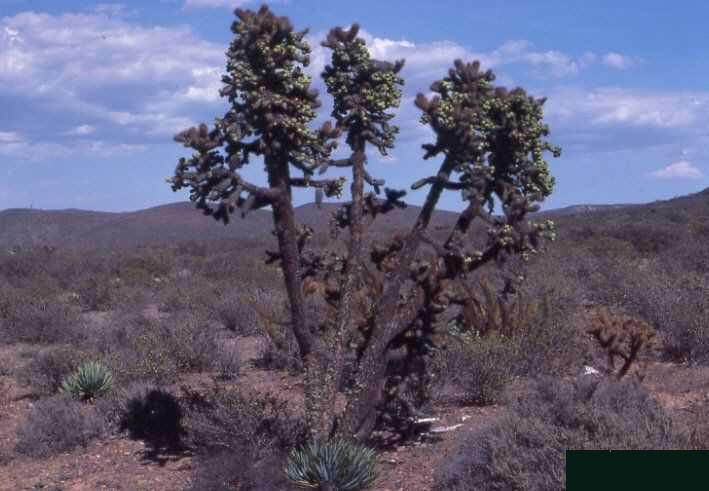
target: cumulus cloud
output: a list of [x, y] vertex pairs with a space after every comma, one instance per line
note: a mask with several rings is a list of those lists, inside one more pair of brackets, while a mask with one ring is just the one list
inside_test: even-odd
[[513, 40], [505, 43], [482, 59], [491, 67], [516, 63], [526, 63], [538, 69], [539, 73], [551, 76], [557, 78], [577, 74], [580, 67], [579, 61], [575, 60], [570, 56], [555, 50], [541, 51], [534, 50], [534, 45], [528, 41], [522, 40]]
[[623, 70], [632, 66], [640, 64], [643, 62], [642, 58], [636, 57], [625, 56], [621, 54], [615, 52], [611, 52], [604, 55], [602, 59], [603, 64], [618, 69]]
[[[212, 111], [219, 102], [220, 75], [224, 64], [224, 47], [201, 39], [186, 26], [164, 27], [149, 27], [133, 24], [126, 20], [130, 13], [123, 4], [99, 4], [90, 12], [54, 15], [26, 11], [0, 20], [0, 98], [5, 99], [4, 109], [7, 120], [19, 126], [7, 130], [20, 131], [40, 156], [55, 144], [60, 154], [73, 154], [64, 136], [86, 136], [95, 130], [92, 124], [80, 124], [81, 120], [103, 121], [101, 139], [93, 145], [99, 155], [128, 151], [140, 147], [117, 145], [136, 138], [162, 140], [194, 123], [197, 106], [203, 111]], [[76, 139], [76, 153], [89, 148]], [[21, 118], [28, 113], [43, 114], [42, 118]]]
[[0, 131], [0, 145], [4, 145], [17, 143], [21, 142], [21, 139], [17, 133], [13, 132], [6, 132]]
[[0, 133], [0, 157], [20, 158], [24, 161], [36, 161], [55, 160], [69, 158], [107, 158], [128, 156], [147, 150], [147, 145], [109, 142], [101, 140], [88, 140], [84, 139], [64, 142], [40, 141], [29, 141], [14, 135], [17, 139], [6, 141], [7, 134]]
[[87, 135], [92, 133], [95, 131], [95, 127], [91, 125], [83, 124], [85, 125], [79, 125], [64, 134], [71, 135]]
[[660, 92], [638, 91], [615, 88], [600, 88], [589, 90], [566, 88], [550, 90], [546, 111], [548, 116], [561, 120], [586, 121], [589, 126], [601, 126], [623, 125], [643, 127], [674, 128], [691, 127], [703, 119], [709, 105], [709, 92]]
[[125, 4], [119, 3], [99, 3], [91, 9], [96, 13], [114, 17], [131, 17], [137, 15], [138, 11], [135, 9], [131, 9], [127, 8]]
[[[123, 3], [98, 4], [90, 11], [57, 15], [27, 12], [0, 19], [0, 98], [10, 102], [3, 107], [7, 118], [17, 126], [2, 128], [6, 135], [14, 132], [23, 135], [25, 148], [33, 148], [36, 155], [49, 155], [52, 147], [63, 155], [87, 151], [90, 136], [95, 145], [103, 145], [98, 153], [140, 151], [141, 145], [163, 142], [179, 131], [202, 121], [208, 121], [227, 106], [219, 94], [224, 66], [224, 46], [204, 40], [184, 26], [146, 26], [129, 22], [132, 14]], [[374, 58], [392, 61], [405, 57], [406, 63], [402, 75], [406, 81], [403, 101], [394, 123], [401, 127], [400, 142], [431, 141], [430, 129], [418, 123], [419, 111], [411, 104], [416, 92], [428, 92], [431, 81], [445, 76], [454, 59], [480, 60], [485, 69], [518, 65], [546, 78], [570, 77], [607, 59], [619, 66], [628, 66], [625, 55], [614, 53], [615, 58], [589, 52], [576, 56], [556, 50], [540, 49], [524, 39], [509, 41], [488, 52], [475, 52], [454, 41], [446, 40], [422, 43], [384, 38], [361, 29], [360, 34]], [[646, 95], [612, 89], [599, 89], [591, 92], [551, 91], [550, 96], [547, 112], [563, 124], [581, 122], [589, 133], [616, 125], [667, 128], [690, 126], [701, 120], [707, 97], [698, 93], [694, 99], [658, 94]], [[319, 119], [329, 117], [329, 100], [319, 75], [330, 58], [330, 51], [319, 45], [327, 32], [307, 36], [312, 49], [311, 64], [306, 70], [321, 93], [324, 104], [318, 111]], [[184, 5], [192, 7], [232, 7], [246, 2], [219, 0], [187, 0]], [[43, 114], [41, 118], [20, 118], [27, 113]], [[503, 73], [501, 83], [509, 84]]]
[[650, 173], [652, 177], [664, 179], [673, 179], [682, 178], [697, 179], [703, 177], [703, 173], [689, 161], [683, 160], [670, 164], [663, 168]]

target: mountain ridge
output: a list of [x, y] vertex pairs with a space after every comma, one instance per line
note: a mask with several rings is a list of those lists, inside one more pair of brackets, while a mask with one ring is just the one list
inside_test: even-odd
[[[237, 213], [228, 227], [206, 217], [189, 201], [179, 201], [128, 212], [106, 212], [71, 208], [59, 210], [45, 210], [30, 208], [11, 208], [0, 211], [0, 246], [46, 245], [78, 248], [97, 247], [122, 248], [140, 246], [156, 246], [195, 240], [258, 239], [271, 232], [273, 227], [270, 210], [253, 210], [243, 220]], [[535, 218], [562, 217], [622, 209], [626, 210], [661, 205], [680, 206], [688, 200], [702, 200], [709, 195], [709, 188], [696, 193], [644, 204], [578, 204], [531, 214]], [[318, 207], [315, 203], [306, 203], [295, 208], [296, 220], [300, 223], [311, 226], [318, 232], [327, 232], [332, 212], [341, 206], [342, 202], [327, 202]], [[398, 209], [378, 217], [373, 226], [375, 232], [406, 230], [413, 224], [421, 207], [409, 204], [405, 209]], [[458, 213], [444, 210], [436, 210], [433, 219], [433, 226], [449, 226], [454, 224]]]

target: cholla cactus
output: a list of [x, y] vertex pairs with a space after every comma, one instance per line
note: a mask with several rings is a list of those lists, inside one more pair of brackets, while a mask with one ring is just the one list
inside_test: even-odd
[[85, 401], [90, 401], [103, 394], [111, 390], [113, 383], [113, 378], [111, 373], [107, 367], [95, 361], [89, 361], [80, 365], [77, 370], [63, 381], [60, 388], [60, 392], [67, 392]]
[[[553, 224], [528, 222], [527, 218], [555, 188], [544, 154], [560, 155], [560, 150], [546, 140], [550, 130], [543, 122], [543, 99], [532, 98], [521, 87], [510, 91], [493, 85], [494, 73], [480, 69], [480, 64], [455, 60], [447, 76], [431, 85], [432, 99], [419, 93], [414, 104], [422, 111], [421, 122], [432, 128], [435, 140], [422, 146], [425, 159], [444, 156], [431, 175], [412, 184], [411, 189], [428, 188], [426, 200], [410, 232], [370, 247], [366, 234], [372, 219], [403, 206], [404, 191], [384, 187], [384, 181], [371, 176], [367, 151], [372, 147], [383, 156], [393, 147], [398, 128], [390, 123], [400, 102], [404, 60], [390, 62], [372, 59], [357, 24], [331, 29], [322, 45], [333, 52], [330, 61], [321, 74], [333, 102], [332, 119], [317, 129], [309, 128], [320, 102], [303, 70], [311, 61], [304, 31], [295, 31], [288, 18], [275, 16], [266, 5], [255, 11], [237, 9], [221, 93], [232, 106], [211, 128], [204, 124], [177, 134], [174, 140], [195, 151], [190, 158], [181, 158], [170, 180], [173, 190], [190, 188], [190, 199], [206, 214], [226, 223], [237, 207], [243, 212], [271, 205], [278, 251], [269, 254], [268, 262], [280, 261], [289, 304], [289, 324], [305, 369], [304, 394], [306, 420], [314, 440], [326, 441], [335, 436], [365, 441], [378, 423], [413, 416], [415, 409], [403, 394], [424, 392], [426, 357], [434, 350], [442, 313], [466, 302], [449, 287], [490, 262], [503, 266], [507, 257], [517, 255], [526, 258], [543, 250], [542, 239], [554, 239]], [[296, 188], [313, 188], [316, 202], [344, 193], [343, 177], [319, 177], [333, 167], [351, 170], [351, 200], [333, 214], [331, 235], [348, 230], [346, 255], [307, 248], [310, 234], [296, 223], [292, 197]], [[465, 207], [445, 240], [439, 241], [429, 233], [431, 217], [444, 192], [460, 193]], [[348, 358], [356, 359], [352, 387], [341, 415], [336, 419], [335, 400]], [[268, 186], [252, 184], [239, 173], [255, 156], [263, 157]], [[476, 219], [488, 225], [487, 241], [471, 251], [468, 238]], [[344, 135], [351, 155], [340, 159], [330, 158], [340, 135]], [[502, 205], [502, 215], [494, 214], [495, 202]], [[435, 253], [425, 258], [424, 244]]]
[[612, 373], [616, 368], [615, 362], [618, 357], [623, 363], [616, 373], [618, 380], [627, 374], [632, 364], [637, 361], [642, 350], [651, 348], [654, 342], [655, 332], [651, 326], [640, 320], [627, 315], [613, 314], [607, 309], [599, 309], [592, 317], [590, 327], [588, 331], [606, 351], [608, 359], [608, 372]]
[[375, 471], [376, 457], [374, 450], [346, 440], [337, 439], [323, 443], [313, 442], [300, 449], [293, 450], [284, 469], [286, 475], [297, 487], [337, 491], [352, 491], [365, 489], [371, 486], [375, 481], [377, 476]]

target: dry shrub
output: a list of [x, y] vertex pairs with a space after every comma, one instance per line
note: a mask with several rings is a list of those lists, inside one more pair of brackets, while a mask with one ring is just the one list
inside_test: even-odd
[[238, 358], [221, 343], [216, 331], [195, 316], [186, 314], [176, 315], [161, 319], [148, 319], [138, 314], [132, 314], [115, 317], [92, 340], [94, 349], [102, 354], [103, 361], [110, 367], [119, 382], [124, 384], [139, 381], [148, 381], [161, 385], [169, 384], [175, 382], [180, 374], [217, 369], [220, 375], [226, 375], [228, 371], [238, 372], [240, 364]]
[[103, 433], [105, 428], [103, 418], [92, 406], [83, 404], [65, 395], [58, 395], [38, 401], [30, 411], [25, 421], [19, 428], [17, 432], [18, 439], [15, 450], [19, 453], [36, 457], [46, 457], [71, 450], [80, 446], [85, 446], [93, 439], [98, 437]]
[[528, 292], [522, 292], [508, 301], [491, 291], [486, 292], [484, 304], [478, 300], [473, 311], [463, 314], [464, 328], [457, 328], [453, 337], [454, 342], [448, 342], [445, 349], [440, 351], [437, 362], [439, 383], [450, 382], [462, 390], [462, 403], [484, 405], [498, 402], [507, 383], [517, 376], [534, 376], [575, 372], [580, 368], [583, 358], [583, 348], [569, 320], [574, 307], [571, 300], [558, 294], [552, 289], [536, 297]]
[[196, 461], [196, 473], [189, 491], [231, 491], [235, 489], [247, 491], [270, 491], [291, 489], [292, 485], [287, 480], [281, 470], [286, 458], [286, 452], [275, 452], [264, 456], [260, 455], [247, 446], [218, 453], [212, 455], [200, 456]]
[[38, 352], [30, 362], [20, 370], [17, 371], [16, 376], [19, 382], [30, 387], [34, 395], [50, 395], [56, 393], [59, 389], [63, 380], [77, 368], [86, 357], [84, 353], [71, 346], [64, 345], [49, 347]]
[[584, 378], [573, 381], [545, 378], [538, 381], [533, 391], [521, 395], [511, 407], [511, 412], [493, 427], [469, 433], [453, 459], [436, 472], [436, 490], [495, 490], [508, 489], [538, 491], [565, 490], [565, 451], [569, 449], [595, 450], [660, 450], [686, 448], [688, 444], [687, 436], [673, 429], [671, 421], [658, 404], [638, 384], [623, 380]]
[[189, 413], [188, 424], [193, 444], [203, 453], [218, 453], [227, 450], [236, 450], [247, 447], [266, 452], [276, 449], [285, 450], [304, 442], [307, 434], [303, 419], [290, 411], [288, 402], [280, 399], [272, 394], [243, 394], [234, 390], [217, 390], [196, 401]]
[[23, 288], [14, 287], [7, 284], [0, 284], [0, 340], [11, 343], [18, 342], [47, 344], [52, 343], [68, 343], [75, 342], [83, 337], [78, 315], [72, 308], [59, 300], [56, 291], [38, 286]]

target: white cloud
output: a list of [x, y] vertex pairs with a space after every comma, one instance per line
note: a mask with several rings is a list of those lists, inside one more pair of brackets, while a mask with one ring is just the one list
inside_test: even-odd
[[[129, 23], [124, 18], [130, 14], [122, 4], [101, 4], [88, 13], [68, 13], [54, 16], [45, 13], [23, 12], [11, 17], [0, 18], [0, 95], [17, 102], [15, 111], [43, 114], [43, 118], [30, 120], [20, 129], [25, 138], [39, 148], [49, 148], [54, 143], [62, 150], [66, 144], [64, 140], [49, 142], [53, 135], [86, 135], [92, 133], [89, 127], [76, 127], [75, 120], [89, 118], [107, 121], [107, 141], [124, 141], [130, 136], [161, 138], [169, 137], [200, 119], [188, 115], [197, 111], [197, 102], [202, 111], [214, 108], [221, 100], [218, 95], [224, 62], [224, 46], [202, 40], [186, 26], [164, 27], [147, 27]], [[49, 119], [52, 123], [51, 131], [46, 128]]]
[[[416, 77], [429, 78], [434, 75], [444, 75], [454, 59], [459, 58], [465, 61], [479, 60], [484, 68], [494, 68], [505, 65], [520, 64], [533, 67], [535, 74], [548, 78], [560, 78], [575, 75], [599, 61], [600, 57], [592, 52], [585, 52], [581, 57], [575, 57], [557, 50], [537, 50], [532, 42], [524, 40], [510, 40], [490, 52], [473, 52], [455, 42], [446, 40], [427, 43], [416, 43], [405, 40], [394, 40], [376, 37], [362, 28], [358, 36], [365, 40], [368, 50], [373, 58], [391, 61], [402, 58], [406, 59], [405, 71]], [[639, 59], [629, 57], [616, 53], [610, 53], [603, 58], [605, 63], [615, 63], [616, 68], [625, 68], [637, 63]], [[318, 47], [313, 49], [313, 57], [319, 70], [324, 66], [325, 52], [329, 56], [329, 50]], [[311, 37], [311, 43], [316, 47], [326, 33], [322, 33], [317, 37]]]
[[487, 56], [489, 65], [493, 67], [495, 66], [516, 63], [527, 63], [539, 69], [542, 74], [547, 75], [557, 78], [576, 74], [579, 70], [579, 62], [567, 55], [558, 51], [551, 50], [547, 51], [535, 51], [533, 44], [528, 41], [522, 40], [513, 40], [505, 43], [498, 48], [494, 50]]
[[652, 177], [667, 179], [684, 178], [697, 179], [703, 177], [703, 173], [697, 167], [693, 166], [691, 162], [684, 160], [670, 164], [663, 168], [651, 173]]
[[139, 12], [135, 9], [128, 9], [125, 4], [119, 3], [100, 3], [93, 7], [93, 12], [106, 15], [112, 17], [122, 17], [122, 18], [135, 16]]
[[173, 116], [162, 113], [135, 113], [124, 111], [111, 111], [106, 114], [107, 118], [111, 121], [121, 126], [143, 127], [147, 127], [148, 134], [154, 136], [171, 136], [180, 131], [196, 124], [193, 120], [185, 116]]
[[152, 82], [157, 88], [171, 80], [180, 84], [194, 82], [193, 73], [223, 65], [223, 47], [203, 40], [194, 35], [189, 28], [182, 26], [168, 28], [131, 25], [123, 20], [92, 14], [66, 14], [55, 16], [42, 13], [25, 12], [12, 17], [4, 17], [0, 22], [4, 29], [0, 33], [0, 81], [13, 83], [16, 92], [26, 93], [50, 92], [57, 88], [76, 92], [82, 89], [111, 86], [124, 83]]
[[22, 139], [5, 143], [0, 139], [0, 156], [18, 158], [30, 161], [42, 161], [50, 159], [54, 160], [71, 157], [92, 158], [107, 158], [128, 156], [147, 150], [146, 145], [107, 142], [100, 140], [78, 140], [61, 143], [46, 141], [38, 141], [30, 142]]
[[64, 134], [71, 135], [87, 135], [92, 133], [95, 131], [95, 127], [91, 125], [80, 125], [67, 132]]
[[621, 70], [640, 64], [644, 61], [638, 57], [633, 57], [625, 56], [621, 54], [615, 52], [611, 52], [604, 55], [602, 59], [603, 64]]
[[582, 68], [586, 68], [596, 62], [598, 58], [596, 54], [592, 52], [585, 52], [579, 59], [579, 66]]
[[550, 91], [545, 111], [548, 116], [563, 121], [581, 122], [586, 126], [607, 126], [618, 125], [663, 128], [688, 128], [705, 119], [705, 114], [709, 106], [709, 92], [704, 93], [635, 91], [626, 89], [610, 88], [598, 88], [593, 90], [569, 89], [558, 89]]
[[18, 143], [22, 141], [18, 134], [14, 132], [6, 132], [0, 131], [0, 145]]

